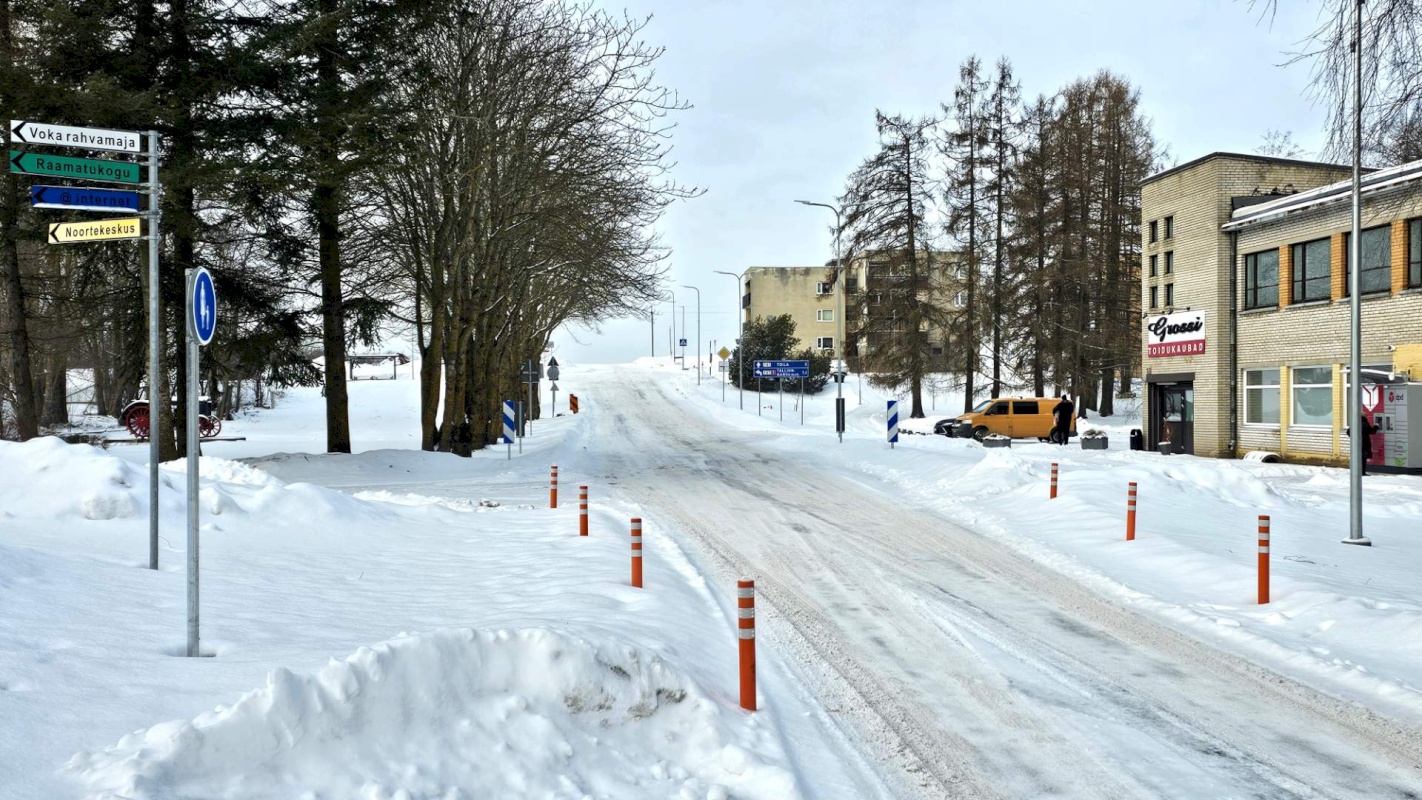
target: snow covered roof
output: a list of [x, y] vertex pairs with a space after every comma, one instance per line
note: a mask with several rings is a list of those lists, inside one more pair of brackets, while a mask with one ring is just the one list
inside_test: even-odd
[[[1349, 201], [1353, 182], [1349, 179], [1289, 195], [1263, 203], [1245, 206], [1234, 211], [1231, 220], [1221, 227], [1226, 231], [1238, 230], [1253, 224], [1261, 223], [1322, 206]], [[1422, 180], [1422, 159], [1370, 172], [1361, 177], [1361, 193], [1366, 195], [1400, 187]]]

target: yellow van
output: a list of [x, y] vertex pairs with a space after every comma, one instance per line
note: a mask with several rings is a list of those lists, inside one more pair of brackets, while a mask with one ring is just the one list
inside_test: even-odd
[[[958, 416], [957, 436], [969, 436], [980, 441], [989, 434], [998, 434], [1014, 438], [1031, 438], [1048, 439], [1055, 424], [1053, 409], [1062, 401], [1058, 398], [1036, 397], [1032, 398], [995, 398], [981, 402], [971, 412]], [[1073, 413], [1069, 436], [1076, 435], [1076, 417]]]

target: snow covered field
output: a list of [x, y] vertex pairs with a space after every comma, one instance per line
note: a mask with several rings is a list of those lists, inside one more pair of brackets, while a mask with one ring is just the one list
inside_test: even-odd
[[[1368, 478], [1370, 549], [1346, 547], [1346, 475], [1338, 470], [1209, 460], [1125, 451], [1130, 420], [1088, 420], [1113, 435], [1106, 454], [1020, 441], [1005, 452], [935, 436], [904, 436], [892, 451], [883, 440], [883, 396], [849, 378], [850, 430], [841, 445], [833, 437], [833, 386], [807, 401], [803, 426], [793, 397], [744, 395], [661, 361], [620, 367], [564, 366], [558, 419], [537, 422], [522, 455], [494, 447], [469, 460], [419, 452], [414, 381], [361, 381], [351, 385], [355, 456], [322, 456], [321, 400], [315, 390], [294, 390], [274, 408], [223, 425], [246, 440], [204, 446], [203, 624], [206, 659], [184, 659], [183, 463], [165, 465], [163, 570], [147, 571], [146, 447], [96, 449], [43, 440], [0, 448], [0, 797], [525, 797], [848, 798], [877, 797], [1411, 797], [1422, 787], [1422, 543], [1422, 480], [1400, 477]], [[755, 576], [760, 590], [760, 713], [737, 709], [733, 580]], [[1273, 517], [1273, 603], [1254, 605], [1255, 517]], [[647, 590], [627, 586], [627, 518], [646, 518]], [[1137, 541], [1124, 542], [1125, 482], [1141, 487]], [[592, 485], [592, 537], [576, 537], [577, 484]], [[547, 510], [547, 466], [561, 465], [561, 508]], [[942, 398], [923, 427], [961, 407], [961, 398]], [[1047, 500], [1050, 462], [1061, 464], [1061, 497]], [[582, 397], [584, 414], [566, 416], [568, 389]]]

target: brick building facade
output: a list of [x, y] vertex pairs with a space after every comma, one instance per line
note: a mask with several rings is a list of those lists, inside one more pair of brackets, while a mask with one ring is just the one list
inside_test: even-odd
[[[1142, 308], [1147, 309], [1142, 344], [1147, 386], [1145, 416], [1149, 447], [1170, 439], [1176, 451], [1223, 458], [1263, 449], [1293, 460], [1338, 463], [1346, 460], [1344, 393], [1348, 357], [1347, 232], [1350, 228], [1349, 167], [1259, 156], [1216, 153], [1153, 176], [1143, 184], [1144, 257]], [[1422, 379], [1422, 199], [1422, 163], [1371, 172], [1365, 177], [1363, 333], [1364, 383], [1407, 375]], [[1161, 347], [1162, 317], [1171, 324], [1191, 322], [1203, 314], [1202, 342], [1183, 332], [1190, 346]]]

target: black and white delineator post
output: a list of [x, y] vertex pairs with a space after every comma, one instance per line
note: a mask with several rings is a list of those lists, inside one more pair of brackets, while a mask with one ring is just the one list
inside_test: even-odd
[[512, 447], [515, 436], [515, 401], [509, 400], [505, 400], [502, 404], [502, 418], [503, 438], [504, 442], [508, 447], [508, 460], [511, 460], [512, 452]]
[[200, 656], [199, 595], [199, 463], [200, 454], [199, 431], [199, 347], [209, 344], [215, 331], [217, 312], [216, 295], [211, 276], [204, 268], [186, 270], [187, 286], [186, 296], [187, 404], [186, 431], [187, 453], [187, 657]]

